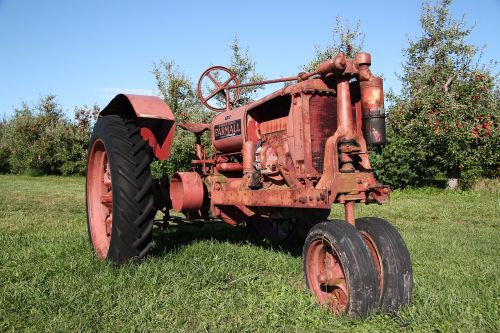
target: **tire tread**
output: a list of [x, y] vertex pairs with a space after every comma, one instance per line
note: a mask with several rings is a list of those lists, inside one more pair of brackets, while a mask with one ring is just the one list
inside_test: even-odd
[[413, 277], [412, 266], [409, 252], [405, 244], [403, 239], [397, 229], [385, 220], [377, 217], [366, 217], [356, 219], [356, 226], [360, 231], [365, 232], [374, 240], [382, 262], [381, 263], [384, 281], [382, 290], [380, 290], [379, 305], [381, 311], [386, 312], [394, 312], [410, 304], [413, 285]]
[[111, 239], [107, 259], [116, 264], [120, 264], [133, 259], [141, 259], [146, 255], [151, 245], [154, 213], [152, 186], [152, 180], [149, 166], [151, 162], [152, 155], [145, 142], [140, 135], [140, 130], [133, 120], [124, 118], [118, 115], [106, 115], [98, 119], [91, 138], [91, 144], [96, 139], [101, 139], [104, 143], [110, 164], [113, 190], [113, 221]]

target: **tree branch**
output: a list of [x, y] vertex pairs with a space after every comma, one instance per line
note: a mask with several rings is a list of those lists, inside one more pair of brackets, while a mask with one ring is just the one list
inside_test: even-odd
[[456, 72], [450, 77], [449, 77], [445, 84], [442, 87], [443, 90], [447, 95], [449, 91], [449, 87], [451, 84], [456, 78], [461, 71], [462, 70], [460, 70]]

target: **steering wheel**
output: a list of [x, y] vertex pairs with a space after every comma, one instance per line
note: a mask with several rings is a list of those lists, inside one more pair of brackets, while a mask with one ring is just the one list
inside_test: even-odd
[[229, 103], [229, 107], [235, 105], [240, 94], [240, 89], [236, 88], [230, 89], [228, 92], [227, 87], [241, 84], [240, 82], [234, 73], [226, 67], [220, 66], [213, 66], [204, 71], [199, 80], [198, 85], [198, 95], [202, 103], [208, 108], [214, 111], [219, 112], [226, 110], [228, 106], [227, 103]]

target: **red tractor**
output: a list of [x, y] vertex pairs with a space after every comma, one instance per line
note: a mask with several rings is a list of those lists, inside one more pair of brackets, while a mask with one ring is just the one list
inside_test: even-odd
[[[355, 218], [355, 203], [380, 204], [388, 201], [390, 188], [377, 182], [370, 163], [368, 147], [382, 145], [385, 141], [385, 117], [382, 79], [370, 73], [371, 57], [369, 53], [358, 53], [354, 59], [349, 59], [341, 52], [312, 71], [292, 77], [242, 84], [230, 70], [221, 66], [211, 67], [204, 72], [198, 84], [198, 95], [207, 107], [218, 112], [210, 124], [184, 123], [176, 125], [196, 137], [196, 155], [189, 172], [176, 172], [169, 179], [158, 182], [151, 179], [150, 164], [153, 158], [164, 160], [169, 157], [176, 123], [170, 107], [157, 97], [118, 94], [102, 111], [95, 125], [90, 142], [86, 190], [88, 232], [98, 258], [116, 263], [144, 257], [150, 248], [155, 215], [159, 211], [165, 212], [164, 222], [180, 220], [169, 214], [170, 209], [183, 214], [186, 220], [211, 222], [216, 219], [232, 225], [246, 225], [273, 241], [289, 244], [303, 243], [303, 266], [306, 285], [321, 304], [327, 306], [333, 313], [361, 317], [374, 310], [388, 312], [395, 311], [410, 303], [413, 284], [412, 269], [407, 247], [397, 230], [383, 219], [374, 217]], [[287, 81], [296, 81], [257, 101], [234, 108], [241, 87]], [[340, 220], [327, 220], [332, 204], [343, 204], [346, 215]], [[211, 132], [212, 153], [207, 155], [207, 147], [203, 147], [201, 137], [206, 130]]]

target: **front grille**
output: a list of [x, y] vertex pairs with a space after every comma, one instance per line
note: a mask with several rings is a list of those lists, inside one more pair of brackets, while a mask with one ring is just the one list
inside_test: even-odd
[[331, 95], [313, 95], [310, 100], [309, 110], [310, 118], [312, 161], [314, 167], [318, 173], [323, 173], [323, 163], [325, 144], [326, 140], [336, 132], [337, 124], [336, 97]]

